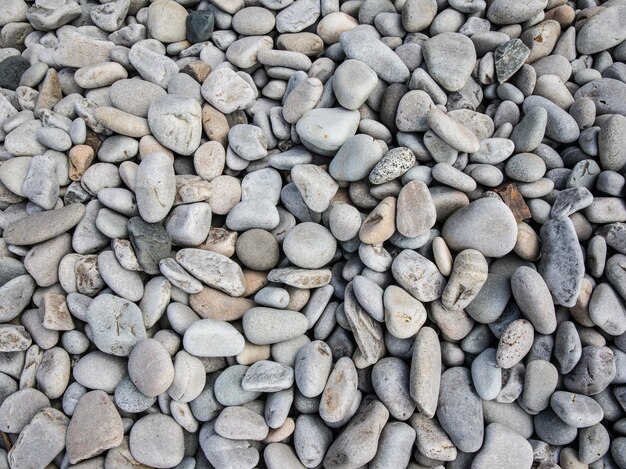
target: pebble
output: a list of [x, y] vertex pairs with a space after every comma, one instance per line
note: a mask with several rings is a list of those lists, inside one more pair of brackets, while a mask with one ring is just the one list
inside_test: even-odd
[[225, 256], [214, 252], [191, 248], [186, 248], [178, 251], [176, 258], [177, 262], [181, 265], [199, 280], [208, 285], [235, 297], [240, 296], [244, 293], [245, 289], [244, 277], [241, 268], [236, 263]]
[[[50, 407], [46, 407], [36, 414], [21, 432], [19, 437], [8, 453], [8, 459], [9, 467], [17, 466], [32, 467], [44, 467], [52, 462], [59, 452], [63, 450], [66, 444], [66, 435], [69, 419], [60, 411]], [[44, 434], [47, 438], [40, 438]]]
[[433, 79], [445, 89], [451, 92], [458, 91], [463, 88], [468, 80], [476, 62], [476, 51], [472, 42], [468, 37], [458, 33], [452, 32], [444, 32], [431, 38], [424, 43], [422, 52], [430, 74]]
[[[150, 104], [148, 112], [148, 124], [155, 138], [164, 146], [181, 155], [192, 155], [199, 146], [202, 132], [201, 117], [201, 108], [197, 101], [191, 98], [167, 95], [156, 99]], [[166, 1], [177, 5], [176, 2]], [[152, 3], [151, 8], [156, 5]]]
[[584, 264], [573, 223], [567, 218], [551, 220], [544, 224], [540, 232], [541, 237], [542, 255], [538, 270], [545, 281], [556, 304], [561, 304], [565, 306], [573, 306], [580, 291], [582, 279], [584, 272]]
[[532, 347], [534, 336], [534, 330], [532, 324], [528, 321], [524, 319], [516, 319], [509, 323], [503, 331], [498, 345], [496, 358], [498, 365], [502, 368], [507, 369], [511, 368], [522, 360], [528, 353]]
[[[359, 60], [349, 59], [336, 68], [333, 79], [333, 91], [340, 105], [346, 109], [353, 110], [357, 110], [367, 99], [376, 86], [377, 82], [377, 74], [365, 63]], [[359, 77], [358, 81], [355, 81], [355, 77]]]
[[385, 424], [389, 417], [389, 413], [382, 403], [374, 399], [363, 401], [356, 416], [329, 448], [323, 461], [324, 466], [329, 468], [350, 467], [359, 467], [371, 461], [375, 455], [378, 440]]
[[272, 344], [292, 339], [304, 334], [308, 328], [308, 321], [305, 316], [298, 312], [287, 310], [281, 310], [263, 307], [252, 307], [244, 314], [242, 323], [245, 336], [250, 342], [259, 345]]
[[161, 414], [151, 414], [143, 417], [136, 422], [131, 429], [129, 441], [129, 446], [132, 457], [142, 464], [158, 468], [164, 468], [176, 466], [184, 459], [184, 437], [183, 430], [172, 417]]
[[396, 258], [393, 262], [391, 270], [394, 277], [401, 287], [406, 290], [419, 301], [426, 302], [432, 301], [440, 297], [443, 292], [445, 285], [445, 278], [441, 274], [434, 263], [412, 250], [403, 250]]
[[598, 423], [603, 419], [604, 415], [602, 407], [594, 400], [588, 396], [562, 391], [556, 391], [550, 399], [550, 404], [555, 413], [566, 423], [577, 428], [581, 428], [590, 427]]
[[288, 259], [294, 264], [299, 267], [311, 269], [315, 269], [320, 268], [327, 264], [334, 256], [336, 248], [336, 242], [330, 231], [320, 225], [310, 222], [305, 222], [297, 225], [289, 231], [283, 242], [283, 249]]
[[376, 74], [380, 78], [389, 83], [399, 83], [407, 81], [410, 74], [408, 69], [399, 57], [386, 45], [383, 42], [373, 38], [367, 31], [356, 28], [342, 34], [340, 37], [340, 43], [344, 52], [349, 59], [359, 60], [369, 66]]
[[463, 250], [455, 258], [451, 274], [445, 287], [442, 293], [442, 302], [445, 307], [455, 309], [464, 309], [477, 295], [487, 279], [488, 271], [487, 261], [481, 253], [475, 250]]
[[221, 357], [234, 356], [240, 353], [244, 347], [244, 338], [233, 326], [226, 322], [212, 319], [202, 319], [193, 323], [185, 332], [183, 338], [183, 345], [188, 352], [197, 357]]
[[506, 205], [494, 198], [483, 198], [473, 202], [457, 211], [447, 218], [442, 231], [442, 236], [447, 245], [453, 250], [475, 249], [488, 257], [499, 257], [505, 255], [513, 249], [517, 235], [517, 226], [512, 213]]
[[15, 221], [5, 229], [3, 235], [6, 242], [15, 245], [33, 245], [51, 239], [64, 233], [75, 226], [82, 218], [85, 213], [85, 207], [81, 204], [71, 204], [64, 207], [57, 209], [33, 214]]
[[529, 442], [518, 433], [504, 425], [497, 423], [491, 423], [486, 427], [485, 434], [485, 444], [477, 454], [472, 464], [477, 468], [493, 467], [493, 465], [502, 465], [508, 467], [521, 469], [531, 466], [533, 462], [533, 448]]
[[171, 0], [158, 0], [152, 3], [148, 9], [148, 21], [146, 25], [151, 37], [164, 43], [171, 43], [184, 40], [186, 36], [186, 24], [187, 12], [183, 6]]
[[123, 422], [116, 408], [105, 392], [97, 390], [86, 393], [80, 398], [67, 428], [66, 443], [67, 453], [70, 463], [74, 464], [102, 453], [108, 449], [117, 447], [121, 444], [123, 437]]
[[525, 371], [524, 380], [524, 385], [522, 393], [523, 404], [530, 412], [538, 412], [547, 408], [550, 404], [550, 397], [556, 388], [558, 379], [558, 371], [550, 362], [543, 360], [533, 360], [528, 363]]
[[350, 111], [340, 108], [320, 108], [307, 111], [296, 124], [296, 131], [305, 147], [315, 152], [329, 156], [335, 153], [350, 137], [354, 136], [358, 127], [359, 119], [359, 115], [357, 111]]
[[437, 417], [443, 429], [447, 433], [451, 440], [458, 449], [465, 452], [475, 452], [482, 446], [484, 437], [484, 428], [481, 401], [472, 386], [470, 373], [468, 369], [460, 367], [452, 367], [441, 374], [441, 385], [437, 413]]

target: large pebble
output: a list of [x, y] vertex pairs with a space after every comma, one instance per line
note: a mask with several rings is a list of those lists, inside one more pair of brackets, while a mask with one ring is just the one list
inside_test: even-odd
[[132, 302], [113, 295], [103, 294], [94, 299], [90, 304], [87, 310], [86, 319], [92, 331], [94, 341], [98, 348], [106, 353], [119, 356], [128, 356], [137, 343], [147, 338], [141, 310]]
[[475, 249], [488, 257], [500, 257], [511, 251], [515, 245], [517, 234], [517, 226], [514, 216], [505, 204], [493, 198], [483, 198], [475, 201], [455, 212], [447, 219], [443, 227], [442, 236], [448, 246], [453, 250]]
[[185, 332], [183, 339], [183, 344], [186, 350], [194, 356], [203, 357], [223, 357], [234, 356], [240, 353], [244, 347], [244, 338], [232, 325], [226, 322], [212, 319], [203, 319], [193, 323]]
[[[148, 123], [155, 138], [164, 146], [182, 155], [192, 155], [199, 146], [202, 132], [201, 117], [201, 108], [197, 101], [191, 98], [176, 96], [163, 96], [153, 101], [149, 107], [148, 116]], [[175, 3], [168, 0], [168, 3]]]
[[445, 371], [441, 376], [441, 387], [437, 412], [437, 417], [441, 425], [457, 448], [466, 452], [475, 452], [483, 445], [484, 429], [481, 401], [471, 383], [471, 377], [468, 368], [452, 367]]

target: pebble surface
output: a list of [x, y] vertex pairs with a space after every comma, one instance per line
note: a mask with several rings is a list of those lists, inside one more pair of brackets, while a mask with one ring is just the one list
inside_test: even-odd
[[0, 468], [327, 469], [549, 469], [626, 468], [626, 28], [624, 0], [397, 0], [1, 0], [0, 9]]

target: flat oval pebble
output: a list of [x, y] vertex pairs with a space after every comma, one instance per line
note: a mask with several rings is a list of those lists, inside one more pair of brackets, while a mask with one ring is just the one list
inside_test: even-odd
[[224, 321], [220, 321], [212, 319], [203, 319], [193, 323], [185, 332], [183, 338], [183, 345], [186, 351], [195, 356], [200, 357], [221, 357], [234, 356], [240, 353], [244, 347], [244, 338], [232, 325]]
[[263, 307], [255, 307], [250, 309], [244, 314], [242, 323], [245, 336], [249, 341], [258, 345], [271, 344], [285, 341], [302, 335], [308, 328], [308, 321], [305, 316], [298, 312], [286, 310], [281, 310]]

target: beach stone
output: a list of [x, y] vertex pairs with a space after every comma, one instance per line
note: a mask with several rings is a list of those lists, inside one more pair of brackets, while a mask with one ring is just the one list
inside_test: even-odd
[[373, 184], [383, 184], [393, 180], [401, 176], [409, 170], [415, 163], [415, 155], [409, 148], [403, 147], [397, 147], [386, 152], [383, 157], [374, 167], [369, 174], [369, 181]]
[[243, 78], [234, 71], [228, 68], [222, 67], [211, 72], [202, 85], [201, 91], [202, 95], [207, 101], [211, 105], [224, 114], [229, 114], [235, 111], [245, 109], [251, 105], [256, 96], [255, 91], [251, 85]]
[[202, 391], [206, 382], [206, 371], [202, 362], [200, 359], [191, 355], [185, 351], [181, 350], [176, 355], [174, 359], [174, 378], [167, 392], [171, 398], [179, 402], [184, 403], [190, 402], [197, 397]]
[[470, 372], [467, 368], [453, 367], [445, 371], [441, 376], [441, 387], [437, 411], [437, 417], [441, 426], [459, 450], [467, 452], [475, 452], [482, 446], [484, 435], [483, 417], [481, 405], [481, 401], [472, 386]]
[[601, 283], [593, 291], [589, 304], [589, 315], [592, 321], [605, 332], [613, 336], [617, 336], [626, 332], [626, 311], [616, 292], [609, 284]]
[[155, 138], [164, 146], [182, 155], [192, 155], [199, 146], [202, 131], [201, 118], [201, 108], [197, 101], [191, 98], [169, 95], [158, 98], [151, 103], [148, 113], [148, 123]]
[[170, 43], [184, 40], [186, 36], [186, 23], [187, 13], [186, 9], [176, 2], [169, 0], [158, 0], [152, 3], [148, 9], [148, 17], [147, 28], [150, 36], [164, 43]]
[[610, 443], [610, 439], [607, 429], [601, 424], [596, 424], [590, 427], [583, 428], [579, 430], [579, 444], [578, 457], [582, 463], [590, 463], [595, 461], [603, 455], [609, 450]]
[[377, 84], [377, 74], [366, 64], [358, 60], [349, 59], [343, 62], [337, 67], [333, 76], [333, 90], [340, 105], [349, 110], [356, 110], [365, 102]]
[[154, 101], [158, 98], [166, 95], [165, 89], [153, 83], [137, 78], [119, 80], [112, 84], [110, 88], [110, 98], [113, 105], [117, 108], [125, 112], [141, 117], [147, 117], [150, 105]]
[[499, 366], [504, 369], [511, 368], [522, 360], [528, 353], [532, 347], [534, 336], [534, 330], [532, 324], [525, 319], [516, 319], [509, 323], [503, 331], [498, 345], [496, 358]]
[[374, 458], [379, 437], [389, 417], [389, 413], [383, 404], [375, 399], [366, 399], [362, 403], [354, 419], [350, 421], [346, 428], [333, 443], [324, 457], [324, 466], [330, 468], [338, 468], [359, 467], [366, 464]]
[[281, 310], [264, 307], [252, 307], [244, 314], [242, 323], [245, 336], [249, 341], [255, 344], [260, 345], [272, 344], [292, 339], [301, 335], [308, 329], [308, 321], [305, 316], [298, 312], [286, 310]]
[[380, 78], [388, 83], [402, 83], [409, 79], [410, 73], [407, 67], [397, 55], [386, 45], [383, 42], [373, 38], [370, 33], [359, 28], [354, 29], [343, 33], [340, 38], [340, 43], [344, 52], [348, 58], [358, 60], [369, 66], [376, 74]]
[[266, 156], [268, 143], [267, 138], [262, 129], [256, 126], [245, 124], [241, 124], [231, 127], [228, 136], [230, 147], [242, 158], [249, 161], [254, 161]]
[[505, 83], [522, 67], [531, 52], [520, 39], [513, 39], [498, 46], [494, 52], [494, 56], [496, 73], [499, 83]]
[[172, 417], [161, 414], [151, 414], [141, 418], [131, 427], [129, 442], [129, 447], [132, 455], [139, 463], [158, 468], [164, 468], [176, 466], [184, 459], [184, 437], [183, 430]]
[[85, 207], [81, 204], [71, 204], [64, 207], [57, 209], [33, 214], [15, 221], [4, 230], [3, 236], [6, 242], [15, 245], [30, 245], [39, 243], [56, 237], [64, 233], [75, 226], [81, 220], [85, 213]]
[[488, 257], [499, 257], [505, 255], [513, 249], [517, 236], [517, 225], [512, 213], [504, 203], [492, 198], [483, 198], [475, 201], [455, 212], [446, 220], [443, 227], [442, 236], [448, 246], [454, 250], [475, 249]]
[[42, 393], [35, 389], [25, 388], [7, 397], [0, 406], [0, 426], [3, 432], [14, 433], [20, 433], [30, 422], [35, 415], [50, 405], [49, 399]]
[[577, 428], [585, 428], [599, 423], [604, 418], [604, 413], [601, 406], [592, 398], [584, 395], [572, 393], [564, 391], [556, 391], [550, 399], [550, 404], [555, 413], [566, 423]]
[[522, 396], [524, 407], [533, 412], [538, 412], [547, 408], [550, 403], [550, 397], [555, 390], [558, 380], [558, 372], [555, 366], [545, 360], [536, 359], [529, 362], [525, 371], [523, 392]]
[[279, 33], [297, 33], [305, 29], [316, 21], [321, 12], [319, 2], [312, 0], [299, 0], [292, 3], [286, 8], [282, 9], [276, 17], [276, 28]]
[[313, 269], [321, 268], [325, 265], [333, 258], [336, 248], [336, 242], [330, 231], [322, 226], [312, 222], [305, 222], [297, 225], [289, 231], [283, 242], [283, 250], [290, 261], [299, 267]]
[[72, 374], [75, 380], [80, 384], [89, 389], [102, 390], [108, 393], [113, 393], [117, 385], [126, 373], [126, 367], [127, 363], [126, 359], [106, 354], [100, 351], [94, 351], [82, 356], [78, 362], [73, 367]]
[[444, 32], [429, 39], [424, 43], [422, 51], [424, 59], [428, 67], [429, 73], [434, 80], [445, 89], [451, 92], [462, 90], [468, 80], [476, 62], [476, 51], [472, 42], [468, 37], [458, 33], [448, 32]]
[[210, 39], [214, 29], [214, 25], [215, 21], [213, 12], [209, 10], [201, 11], [203, 10], [196, 10], [188, 14], [185, 19], [186, 31], [186, 39], [193, 44], [204, 42]]
[[186, 248], [178, 251], [176, 255], [176, 260], [197, 279], [210, 286], [219, 289], [232, 296], [241, 296], [245, 290], [245, 284], [242, 270], [236, 263], [225, 256], [214, 252], [191, 248]]
[[69, 420], [62, 412], [48, 406], [36, 414], [24, 428], [8, 453], [8, 467], [44, 467], [51, 463], [54, 459], [66, 446], [66, 433]]
[[610, 78], [601, 78], [603, 79], [594, 80], [584, 85], [575, 92], [574, 97], [576, 99], [587, 97], [591, 99], [596, 106], [596, 115], [613, 114], [617, 114], [626, 115], [626, 106], [623, 105], [623, 99], [626, 94], [626, 84], [616, 79]]
[[626, 165], [626, 155], [624, 137], [624, 129], [626, 129], [626, 117], [617, 114], [612, 116], [601, 126], [598, 138], [598, 150], [601, 167], [605, 170], [609, 170], [618, 171]]
[[401, 17], [403, 27], [408, 32], [419, 32], [427, 28], [431, 24], [437, 13], [437, 4], [435, 1], [427, 0], [407, 0], [402, 8]]
[[328, 156], [333, 156], [345, 142], [356, 133], [359, 122], [359, 115], [357, 111], [351, 111], [340, 108], [318, 108], [306, 112], [298, 121], [296, 125], [296, 131], [305, 147], [315, 152]]
[[6, 58], [0, 62], [0, 88], [4, 88], [15, 91], [20, 85], [20, 80], [25, 71], [30, 67], [30, 63], [27, 60], [20, 56], [12, 56]]
[[416, 337], [411, 364], [409, 384], [409, 392], [416, 405], [417, 409], [428, 418], [432, 418], [435, 414], [437, 407], [440, 388], [441, 370], [441, 348], [435, 331], [432, 328], [426, 327], [420, 330]]
[[123, 425], [122, 420], [112, 401], [105, 392], [97, 390], [86, 393], [80, 398], [67, 428], [66, 445], [69, 461], [74, 464], [102, 453], [108, 449], [119, 446], [123, 439]]
[[262, 440], [267, 436], [269, 429], [263, 417], [252, 410], [239, 406], [231, 406], [225, 408], [220, 414], [215, 422], [214, 431], [221, 436], [225, 438], [257, 441]]
[[323, 392], [332, 368], [332, 357], [330, 349], [326, 343], [322, 341], [317, 340], [305, 345], [299, 350], [296, 356], [294, 368], [295, 374], [295, 382], [300, 392], [306, 397], [314, 397], [319, 396]]
[[156, 401], [156, 397], [148, 397], [142, 394], [133, 383], [130, 377], [125, 376], [116, 387], [114, 396], [116, 406], [121, 410], [131, 413], [140, 413], [151, 407]]
[[95, 25], [101, 29], [108, 32], [115, 32], [121, 28], [130, 6], [130, 0], [117, 0], [108, 4], [100, 5], [92, 9], [90, 13], [90, 16]]
[[164, 227], [155, 223], [146, 223], [141, 217], [134, 217], [129, 219], [127, 225], [130, 241], [134, 250], [138, 262], [143, 270], [150, 274], [155, 274], [159, 273], [159, 261], [170, 256], [171, 244], [171, 240]]
[[481, 253], [472, 249], [468, 249], [460, 252], [455, 258], [451, 275], [442, 293], [442, 302], [445, 307], [453, 309], [464, 309], [476, 296], [480, 291], [487, 279], [488, 273], [488, 268], [487, 261]]
[[579, 294], [584, 273], [584, 264], [573, 222], [568, 218], [550, 220], [544, 224], [540, 231], [542, 252], [542, 256], [538, 268], [539, 272], [545, 281], [551, 293], [555, 303], [570, 307], [574, 305]]
[[243, 350], [244, 344], [244, 338], [233, 326], [225, 322], [212, 319], [203, 319], [193, 323], [185, 332], [183, 339], [183, 344], [186, 350], [194, 356], [203, 357], [224, 357], [237, 355]]
[[576, 48], [580, 54], [594, 54], [609, 49], [626, 40], [626, 34], [621, 26], [626, 18], [626, 8], [622, 5], [616, 5], [609, 8], [607, 8], [590, 17], [583, 25], [576, 37]]
[[580, 359], [572, 371], [564, 377], [564, 384], [567, 390], [572, 392], [590, 396], [598, 394], [604, 390], [614, 378], [616, 373], [615, 361], [615, 357], [612, 351], [608, 347], [602, 346], [587, 346], [582, 348], [582, 354]]
[[580, 135], [577, 123], [571, 115], [551, 101], [541, 96], [529, 96], [524, 100], [523, 107], [524, 112], [528, 112], [532, 108], [539, 107], [543, 108], [547, 111], [548, 117], [545, 133], [546, 135], [558, 142], [567, 143], [572, 142], [578, 139]]
[[94, 342], [103, 352], [119, 356], [128, 356], [137, 343], [147, 338], [141, 310], [134, 304], [127, 300], [113, 295], [103, 294], [95, 298], [90, 304], [87, 310], [87, 321], [92, 331]]
[[143, 159], [139, 165], [135, 179], [135, 194], [140, 215], [145, 222], [152, 223], [159, 222], [165, 218], [173, 205], [176, 191], [175, 184], [174, 170], [170, 158], [164, 153], [159, 153], [155, 152], [148, 155]]
[[[247, 267], [254, 270], [261, 271], [270, 270], [278, 264], [280, 252], [278, 243], [273, 235], [268, 231], [257, 229], [252, 229], [242, 233], [237, 239], [236, 244], [236, 250], [239, 260]], [[259, 246], [263, 246], [263, 250], [259, 250]]]
[[418, 300], [424, 302], [432, 301], [440, 297], [443, 291], [445, 284], [445, 278], [441, 274], [434, 263], [412, 250], [403, 250], [394, 260], [392, 264], [392, 274], [401, 287], [403, 288]]
[[129, 357], [128, 366], [128, 372], [131, 379], [139, 391], [146, 396], [151, 397], [155, 397], [161, 394], [167, 390], [171, 384], [174, 378], [174, 369], [171, 358], [161, 343], [154, 339], [147, 339], [138, 343], [133, 349]]
[[495, 464], [513, 468], [521, 469], [532, 465], [533, 457], [533, 448], [529, 442], [518, 433], [506, 426], [499, 423], [491, 423], [486, 427], [485, 434], [485, 444], [477, 454], [472, 464], [473, 467], [480, 468], [484, 468], [491, 467]]
[[436, 223], [436, 210], [429, 191], [425, 183], [418, 181], [411, 181], [404, 186], [400, 192], [397, 203], [396, 226], [398, 231], [403, 235], [409, 237], [415, 237], [429, 230]]
[[331, 200], [338, 190], [338, 185], [330, 176], [326, 171], [315, 165], [297, 165], [292, 168], [291, 173], [292, 179], [301, 195], [304, 202], [310, 210], [321, 213], [325, 211], [330, 205]]
[[290, 388], [294, 381], [294, 370], [289, 366], [269, 360], [259, 360], [249, 367], [241, 383], [242, 388], [246, 391], [255, 392], [277, 392]]
[[378, 361], [374, 366], [372, 370], [372, 385], [377, 396], [385, 405], [389, 411], [391, 416], [401, 421], [406, 420], [414, 413], [415, 404], [408, 392], [409, 376], [409, 367], [400, 359], [396, 357], [387, 357]]
[[551, 295], [547, 286], [541, 275], [536, 271], [530, 267], [522, 266], [517, 269], [511, 279], [511, 289], [516, 302], [522, 313], [533, 325], [536, 331], [542, 334], [551, 334], [557, 329], [556, 317]]

